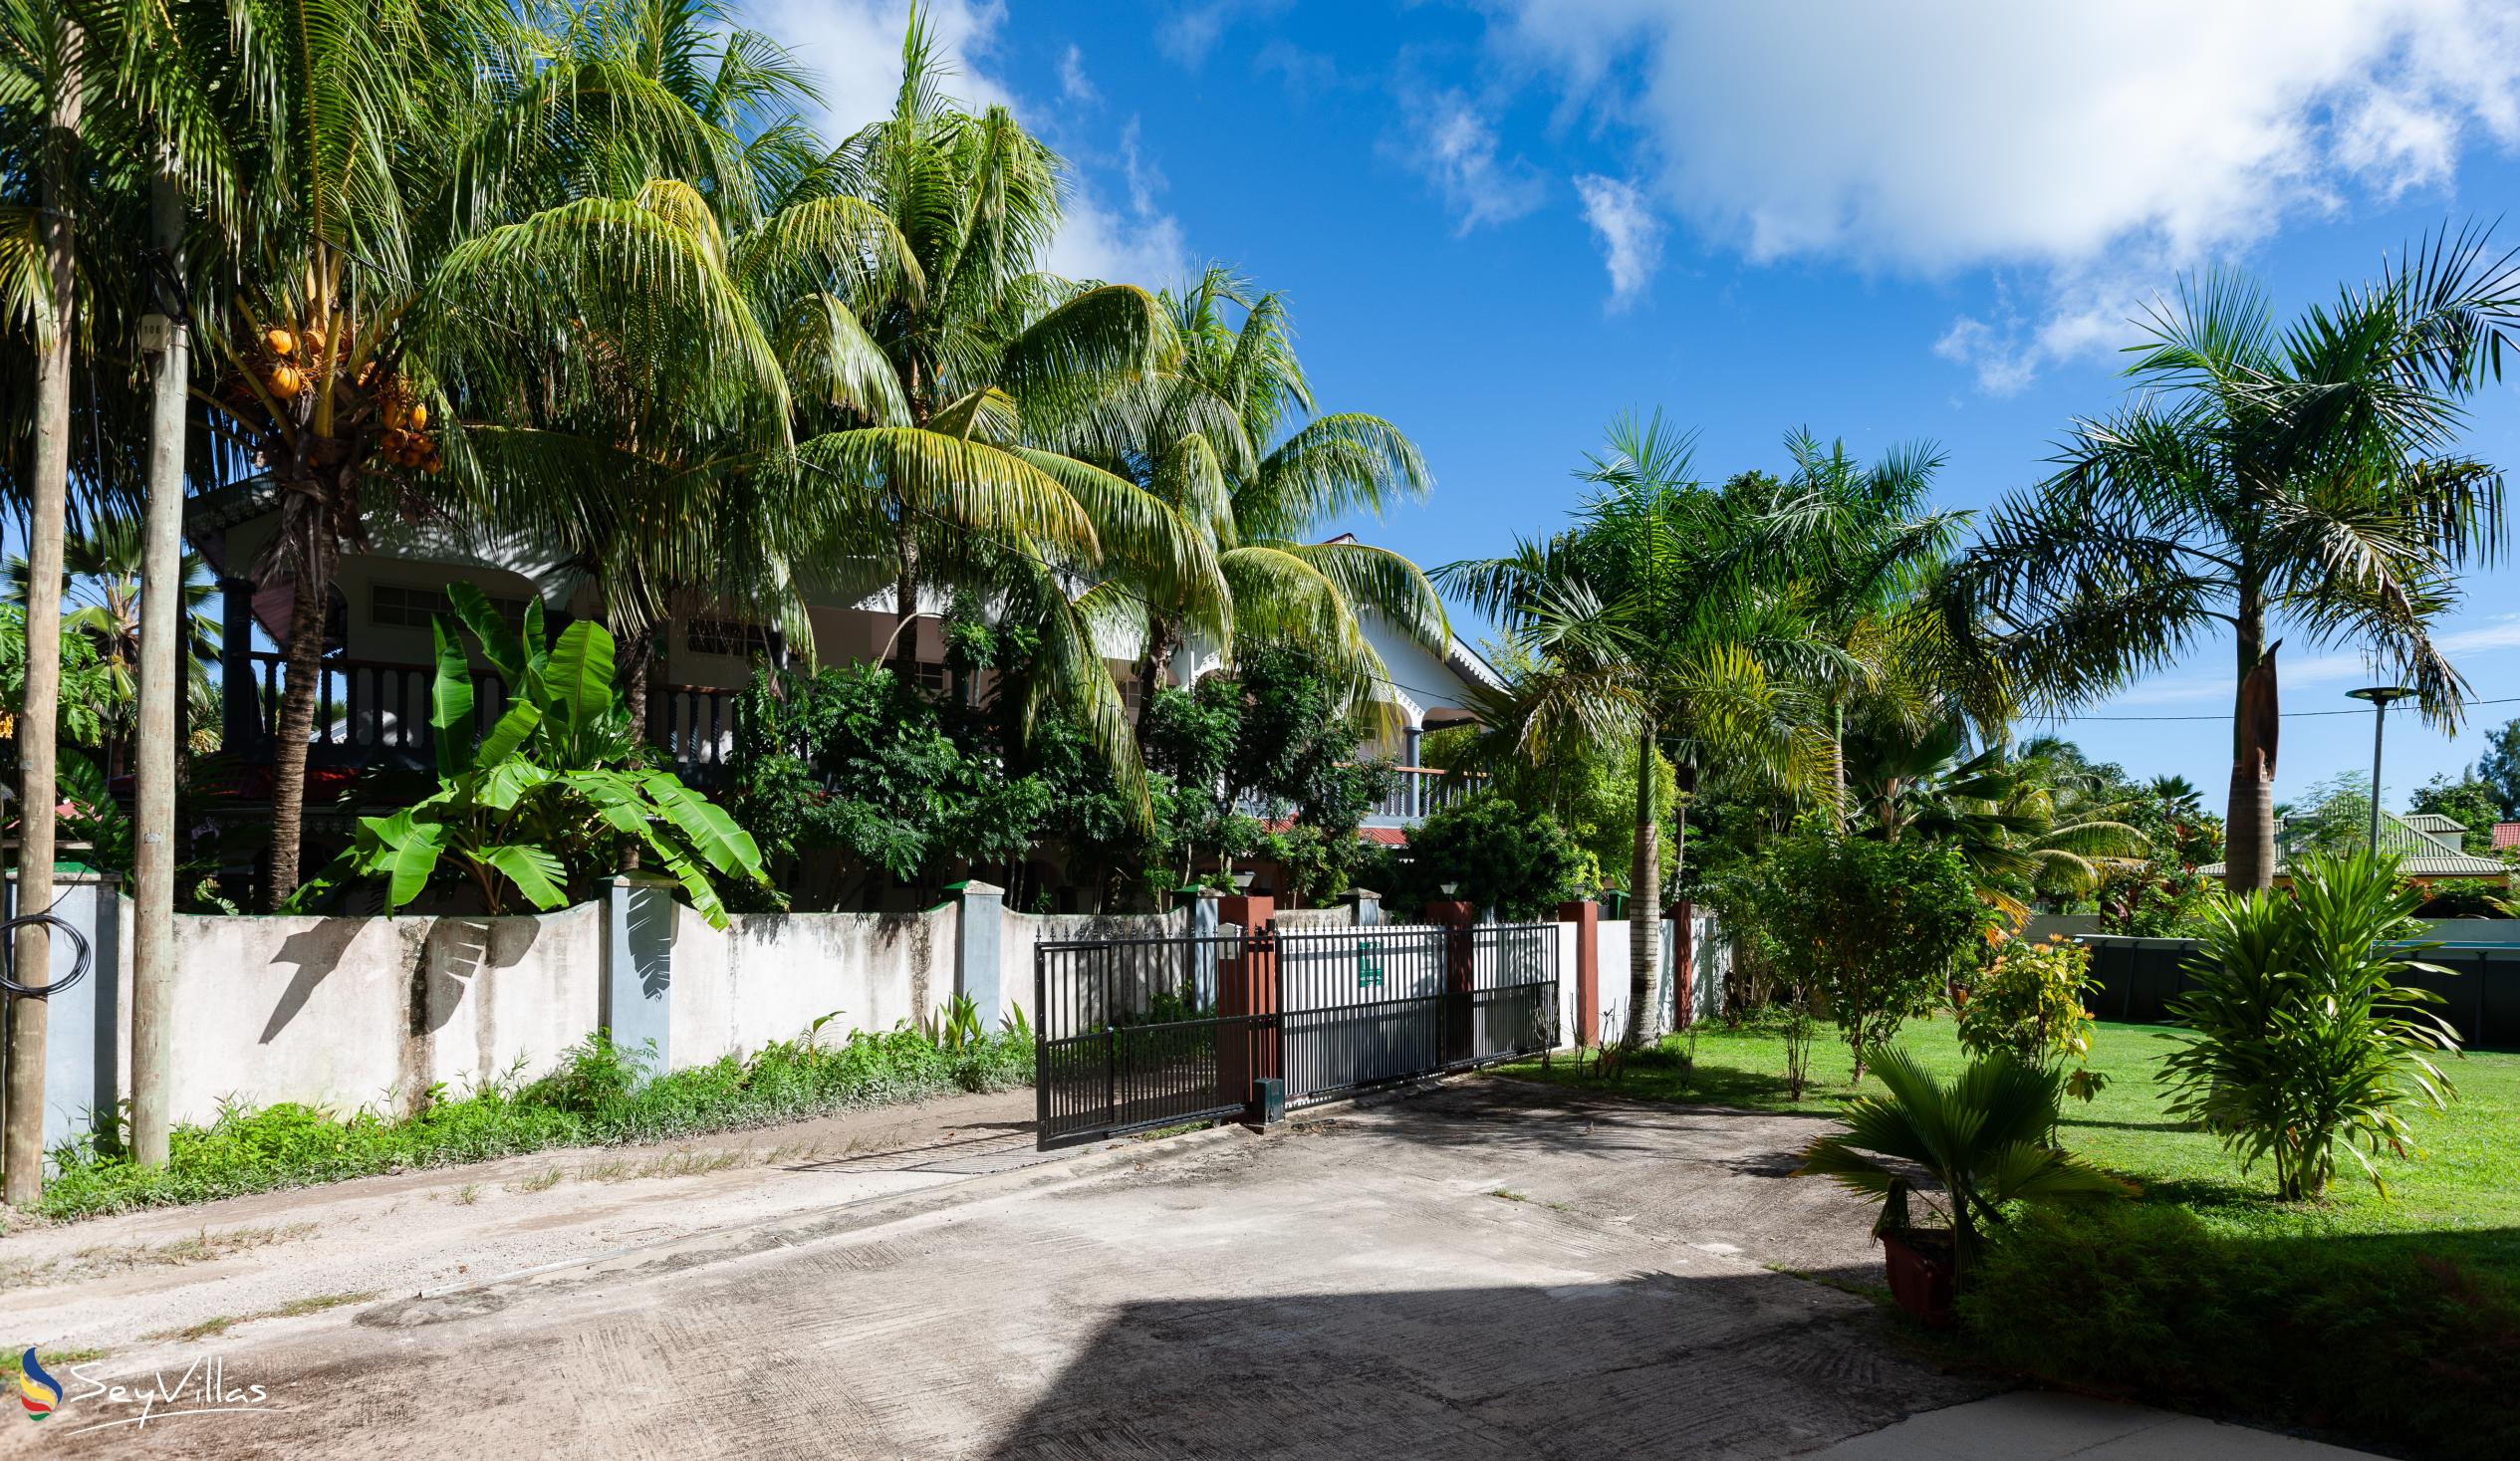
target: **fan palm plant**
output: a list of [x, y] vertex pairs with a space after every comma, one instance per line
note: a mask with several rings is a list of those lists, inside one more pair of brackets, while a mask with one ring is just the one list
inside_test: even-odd
[[1826, 1176], [1859, 1193], [1887, 1198], [1915, 1166], [1939, 1186], [1952, 1231], [1954, 1282], [1963, 1282], [1983, 1230], [2002, 1222], [2008, 1204], [2129, 1194], [2133, 1187], [2050, 1144], [2066, 1071], [2028, 1067], [2001, 1053], [1975, 1059], [1949, 1083], [1937, 1080], [1907, 1051], [1888, 1046], [1868, 1052], [1865, 1062], [1887, 1088], [1885, 1096], [1862, 1096], [1848, 1104], [1845, 1132], [1822, 1137], [1805, 1150], [1797, 1175]]
[[2207, 634], [2229, 630], [2236, 659], [2226, 884], [2235, 891], [2269, 886], [2276, 858], [2271, 789], [2277, 745], [2276, 629], [2288, 625], [2320, 645], [2355, 644], [2416, 690], [2425, 716], [2446, 729], [2460, 721], [2467, 683], [2432, 638], [2432, 627], [2458, 601], [2457, 570], [2497, 556], [2505, 540], [2502, 470], [2454, 450], [2463, 396], [2496, 373], [2520, 300], [2520, 268], [2473, 230], [2416, 247], [2382, 277], [2278, 329], [2263, 293], [2236, 278], [2215, 274], [2152, 313], [2130, 371], [2146, 391], [2115, 417], [2078, 422], [2048, 481], [2001, 504], [1951, 589], [1957, 616], [1989, 631], [2024, 678], [2060, 702], [2090, 696], [2178, 658]]

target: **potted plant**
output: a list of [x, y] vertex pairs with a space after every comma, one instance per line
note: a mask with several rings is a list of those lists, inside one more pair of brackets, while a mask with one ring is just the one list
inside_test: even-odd
[[[1846, 1129], [1813, 1142], [1796, 1174], [1824, 1176], [1885, 1201], [1876, 1232], [1885, 1247], [1893, 1297], [1903, 1309], [1928, 1324], [1948, 1324], [1952, 1295], [1965, 1283], [1969, 1260], [1983, 1228], [2001, 1222], [2010, 1203], [2130, 1194], [2133, 1186], [2049, 1144], [2064, 1074], [2028, 1067], [2002, 1052], [1976, 1059], [1950, 1083], [1938, 1081], [1903, 1050], [1877, 1047], [1866, 1059], [1888, 1094], [1856, 1099], [1847, 1110]], [[1939, 1202], [1941, 1227], [1919, 1227], [1908, 1216], [1910, 1194]], [[1911, 1184], [1911, 1171], [1933, 1183], [1932, 1193]]]

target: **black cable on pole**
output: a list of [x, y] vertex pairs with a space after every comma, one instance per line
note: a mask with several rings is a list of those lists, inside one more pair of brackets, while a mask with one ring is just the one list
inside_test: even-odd
[[[0, 989], [11, 995], [25, 998], [44, 999], [73, 987], [90, 972], [93, 952], [88, 938], [77, 925], [49, 911], [13, 917], [0, 924]], [[46, 925], [68, 935], [75, 947], [72, 968], [66, 977], [40, 986], [25, 985], [17, 981], [15, 932], [20, 926]]]

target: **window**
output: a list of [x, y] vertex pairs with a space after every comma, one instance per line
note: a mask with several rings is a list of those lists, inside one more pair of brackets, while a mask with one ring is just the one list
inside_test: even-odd
[[692, 618], [685, 621], [684, 638], [686, 648], [690, 653], [742, 658], [757, 652], [767, 652], [769, 632], [763, 626], [734, 620], [707, 618]]
[[916, 667], [916, 682], [919, 689], [930, 698], [943, 698], [949, 694], [951, 687], [951, 673], [949, 667], [941, 663], [919, 662]]
[[[371, 589], [370, 620], [375, 625], [428, 628], [436, 614], [453, 616], [453, 607], [445, 591], [377, 583]], [[488, 603], [512, 628], [522, 626], [526, 605], [525, 600], [490, 597]]]

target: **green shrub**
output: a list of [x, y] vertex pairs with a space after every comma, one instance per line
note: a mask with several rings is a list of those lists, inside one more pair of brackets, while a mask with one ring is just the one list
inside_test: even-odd
[[2454, 1093], [2428, 1054], [2456, 1051], [2456, 1036], [2446, 1022], [2418, 1008], [2442, 996], [2397, 982], [2406, 973], [2437, 970], [2414, 957], [2437, 945], [2405, 943], [2421, 930], [2410, 914], [2421, 894], [2398, 880], [2395, 859], [2359, 852], [2298, 859], [2290, 892], [2261, 891], [2217, 901], [2215, 919], [2187, 968], [2192, 987], [2169, 1010], [2200, 1036], [2164, 1061], [2161, 1078], [2172, 1086], [2171, 1114], [2198, 1121], [2239, 1155], [2244, 1170], [2271, 1158], [2279, 1196], [2289, 1200], [2321, 1195], [2333, 1175], [2340, 1150], [2352, 1156], [2385, 1193], [2377, 1155], [2410, 1153], [2414, 1138], [2397, 1107], [2417, 1103], [2440, 1109]]
[[1457, 896], [1479, 909], [1493, 908], [1505, 921], [1523, 921], [1552, 916], [1557, 905], [1585, 893], [1590, 859], [1547, 813], [1529, 813], [1501, 796], [1483, 792], [1436, 811], [1411, 833], [1405, 860], [1395, 859], [1384, 876], [1393, 885], [1383, 889], [1398, 907], [1413, 908], [1444, 895], [1439, 886], [1446, 881], [1457, 883]]
[[178, 1125], [164, 1169], [142, 1169], [122, 1156], [117, 1132], [55, 1151], [60, 1174], [46, 1184], [41, 1213], [64, 1218], [198, 1201], [400, 1170], [475, 1161], [557, 1146], [645, 1142], [798, 1120], [849, 1107], [921, 1099], [958, 1091], [989, 1092], [1029, 1084], [1033, 1073], [1033, 1037], [1021, 1027], [965, 1037], [950, 1051], [916, 1029], [857, 1033], [830, 1045], [811, 1037], [773, 1044], [755, 1055], [649, 1077], [654, 1054], [617, 1046], [601, 1031], [570, 1049], [551, 1073], [527, 1085], [503, 1080], [456, 1098], [433, 1087], [415, 1113], [395, 1120], [365, 1109], [342, 1118], [293, 1102], [253, 1109], [226, 1108], [208, 1126]]
[[1762, 900], [1788, 984], [1820, 993], [1855, 1058], [1855, 1078], [1861, 1082], [1867, 1052], [1890, 1043], [1902, 1023], [1933, 1008], [1954, 961], [1988, 922], [1988, 910], [1976, 896], [1974, 880], [1958, 852], [1917, 842], [1888, 843], [1812, 832], [1781, 841], [1768, 866], [1771, 890]]
[[2080, 1389], [2103, 1389], [2179, 1407], [2236, 1414], [2264, 1424], [2324, 1428], [2400, 1453], [2479, 1461], [2520, 1454], [2520, 1297], [2507, 1282], [2458, 1262], [2445, 1238], [2247, 1238], [2216, 1235], [2177, 1205], [2146, 1201], [2026, 1212], [1987, 1242], [1959, 1311], [1968, 1339], [1985, 1358], [2021, 1373]]
[[2043, 941], [2012, 939], [2001, 945], [1987, 967], [1970, 981], [1956, 1014], [1956, 1036], [1962, 1047], [1979, 1056], [2003, 1052], [2025, 1065], [2042, 1069], [2070, 1064], [2065, 1089], [2083, 1100], [2094, 1098], [2106, 1078], [2087, 1070], [2095, 1021], [2083, 1002], [2095, 985], [2089, 950], [2059, 935]]

